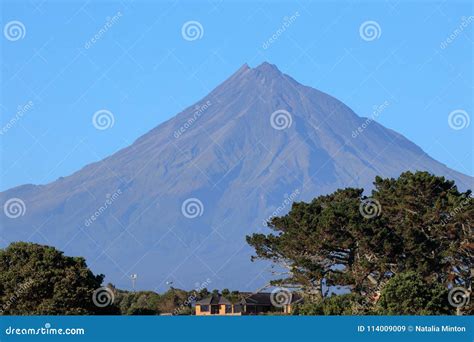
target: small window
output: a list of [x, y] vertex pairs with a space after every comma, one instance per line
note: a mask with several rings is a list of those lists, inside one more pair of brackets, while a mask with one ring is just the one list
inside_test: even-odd
[[201, 312], [208, 312], [209, 310], [209, 306], [207, 305], [201, 305]]
[[232, 313], [232, 306], [230, 305], [226, 305], [225, 308], [225, 313], [227, 314]]

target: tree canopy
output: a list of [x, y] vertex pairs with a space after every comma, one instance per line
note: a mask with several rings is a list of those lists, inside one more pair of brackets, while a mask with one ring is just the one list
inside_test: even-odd
[[288, 215], [273, 218], [267, 223], [272, 233], [247, 235], [247, 242], [256, 249], [254, 258], [270, 260], [288, 269], [287, 277], [275, 282], [281, 285], [296, 285], [307, 293], [317, 294], [321, 298], [325, 298], [327, 286], [349, 286], [354, 293], [369, 296], [376, 295], [393, 276], [403, 272], [412, 271], [421, 276], [423, 280], [448, 285], [458, 285], [469, 288], [471, 283], [471, 267], [473, 259], [471, 224], [474, 217], [474, 205], [470, 191], [460, 192], [452, 181], [423, 172], [404, 172], [398, 179], [376, 177], [373, 190], [370, 197], [365, 196], [363, 189], [348, 188], [338, 190], [331, 194], [317, 197], [309, 203], [302, 202], [294, 203]]
[[111, 308], [102, 308], [95, 305], [92, 299], [94, 291], [101, 287], [104, 275], [94, 275], [88, 268], [84, 259], [79, 257], [67, 257], [61, 252], [52, 247], [31, 243], [18, 242], [12, 244], [4, 250], [0, 250], [0, 308], [3, 314], [14, 315], [59, 315], [112, 313]]
[[410, 271], [395, 275], [386, 285], [382, 291], [380, 299], [377, 303], [377, 313], [385, 315], [437, 315], [448, 314], [454, 310], [449, 306], [448, 299], [448, 290], [442, 285], [435, 283], [428, 283], [420, 276], [414, 272]]
[[101, 314], [144, 315], [173, 314], [180, 315], [191, 314], [193, 301], [207, 296], [209, 292], [205, 288], [198, 291], [194, 290], [190, 292], [173, 288], [162, 294], [151, 291], [141, 291], [133, 292], [117, 289], [111, 284], [101, 287], [104, 275], [94, 275], [88, 268], [84, 259], [80, 257], [68, 257], [53, 247], [23, 242], [17, 242], [0, 251], [0, 314], [11, 315], [90, 315]]

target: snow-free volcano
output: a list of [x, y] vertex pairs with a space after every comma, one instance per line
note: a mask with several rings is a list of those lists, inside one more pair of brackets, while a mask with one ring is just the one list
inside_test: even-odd
[[433, 159], [403, 136], [371, 120], [357, 116], [351, 109], [336, 99], [322, 92], [300, 84], [267, 62], [255, 68], [244, 65], [204, 98], [136, 140], [133, 144], [101, 161], [88, 165], [71, 175], [45, 185], [24, 185], [0, 193], [1, 204], [14, 197], [24, 202], [26, 209], [18, 218], [7, 217], [2, 211], [1, 245], [20, 240], [52, 245], [70, 255], [84, 256], [94, 272], [104, 273], [109, 281], [120, 287], [130, 287], [129, 274], [138, 274], [137, 287], [162, 290], [171, 280], [174, 286], [188, 289], [207, 281], [208, 287], [254, 290], [263, 284], [268, 274], [262, 265], [250, 262], [252, 251], [245, 241], [245, 235], [265, 228], [263, 223], [270, 215], [287, 213], [292, 201], [309, 200], [318, 195], [344, 187], [370, 187], [375, 175], [395, 177], [405, 170], [425, 170], [455, 180], [460, 188], [472, 188], [473, 178], [452, 170]]

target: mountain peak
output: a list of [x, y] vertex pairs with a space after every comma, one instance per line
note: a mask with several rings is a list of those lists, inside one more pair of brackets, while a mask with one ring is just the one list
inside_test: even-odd
[[[120, 287], [129, 285], [120, 268], [143, 275], [140, 286], [153, 288], [162, 283], [162, 274], [168, 274], [188, 288], [192, 288], [195, 281], [209, 277], [216, 288], [228, 287], [249, 290], [249, 279], [258, 279], [262, 265], [249, 262], [252, 251], [245, 243], [245, 236], [262, 229], [262, 223], [281, 209], [290, 210], [286, 200], [309, 201], [321, 194], [326, 194], [348, 186], [371, 190], [374, 176], [395, 177], [405, 170], [425, 170], [454, 179], [462, 189], [472, 188], [473, 178], [456, 172], [435, 161], [405, 138], [375, 122], [369, 124], [337, 99], [308, 87], [304, 87], [269, 62], [252, 68], [245, 64], [204, 98], [138, 139], [134, 144], [67, 177], [42, 186], [22, 186], [0, 193], [0, 204], [12, 199], [21, 199], [27, 206], [26, 214], [16, 219], [0, 217], [1, 246], [13, 241], [30, 241], [63, 247], [66, 254], [85, 256], [96, 273], [107, 273], [107, 280]], [[131, 233], [123, 234], [123, 226]], [[192, 252], [188, 246], [198, 246]], [[179, 268], [179, 277], [173, 274]]]
[[233, 76], [245, 74], [246, 72], [250, 70], [258, 73], [259, 74], [274, 76], [278, 75], [282, 75], [282, 73], [278, 68], [276, 65], [269, 63], [265, 61], [256, 67], [252, 68], [250, 68], [248, 64], [244, 63], [239, 69], [237, 69]]
[[251, 92], [253, 93], [258, 85], [264, 88], [271, 89], [276, 84], [283, 79], [289, 80], [289, 77], [281, 72], [276, 65], [266, 62], [264, 62], [259, 65], [252, 68], [246, 63], [239, 67], [232, 75], [216, 88], [217, 93], [232, 93], [237, 89], [242, 90], [248, 83], [246, 82], [253, 82], [251, 86]]
[[255, 68], [255, 70], [262, 72], [271, 72], [273, 73], [278, 72], [276, 73], [281, 73], [281, 72], [276, 65], [269, 63], [265, 61]]
[[247, 63], [245, 63], [235, 72], [238, 73], [244, 72], [246, 71], [250, 69], [251, 69]]

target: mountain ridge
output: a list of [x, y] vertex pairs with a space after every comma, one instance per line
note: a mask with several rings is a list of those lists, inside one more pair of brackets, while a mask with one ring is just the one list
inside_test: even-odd
[[[108, 275], [108, 280], [122, 287], [128, 285], [127, 275], [131, 272], [141, 274], [142, 284], [147, 288], [161, 288], [171, 279], [185, 288], [208, 278], [213, 279], [216, 286], [251, 290], [261, 285], [264, 265], [250, 264], [251, 251], [245, 244], [245, 235], [263, 228], [262, 222], [278, 208], [288, 195], [297, 192], [296, 201], [306, 200], [348, 186], [370, 189], [374, 176], [394, 177], [406, 170], [425, 170], [455, 179], [458, 185], [472, 188], [473, 178], [450, 169], [436, 161], [404, 136], [373, 121], [354, 139], [352, 132], [366, 122], [343, 103], [330, 95], [299, 83], [270, 63], [263, 63], [254, 69], [245, 64], [200, 100], [138, 138], [130, 145], [101, 160], [87, 165], [70, 175], [44, 185], [22, 185], [0, 193], [1, 204], [13, 197], [22, 198], [26, 206], [25, 214], [15, 220], [2, 216], [3, 244], [17, 239], [51, 244], [71, 254], [86, 256], [93, 269]], [[201, 215], [191, 218], [184, 216], [182, 206], [189, 199], [198, 199], [202, 206]], [[88, 227], [84, 222], [111, 198], [116, 198]], [[275, 117], [284, 121], [271, 120]]]

